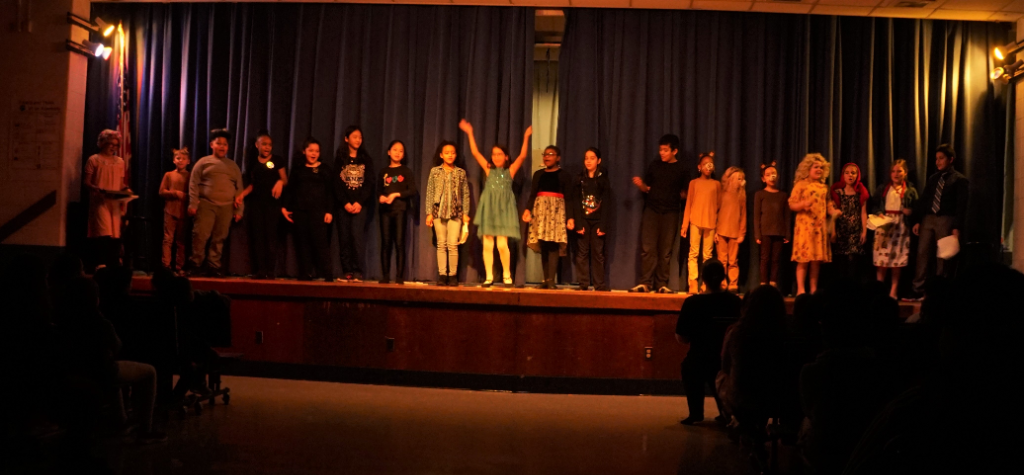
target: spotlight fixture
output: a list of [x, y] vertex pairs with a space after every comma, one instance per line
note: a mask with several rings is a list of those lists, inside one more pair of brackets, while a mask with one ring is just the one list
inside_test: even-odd
[[990, 72], [990, 79], [995, 80], [999, 80], [1005, 84], [1014, 76], [1017, 70], [1024, 66], [1024, 60], [1017, 60], [1016, 62], [995, 68]]
[[1011, 42], [1004, 46], [994, 48], [994, 56], [1000, 61], [1004, 60], [1024, 48], [1024, 43], [1019, 43], [1015, 41]]
[[111, 35], [115, 29], [115, 26], [105, 22], [101, 17], [96, 17], [94, 22], [83, 18], [68, 12], [67, 15], [67, 19], [68, 23], [90, 31], [102, 34], [103, 37], [107, 37]]
[[84, 55], [93, 57], [102, 58], [105, 60], [109, 58], [112, 52], [112, 48], [100, 43], [84, 40], [80, 43], [75, 42], [70, 40], [66, 40], [66, 46], [68, 50]]

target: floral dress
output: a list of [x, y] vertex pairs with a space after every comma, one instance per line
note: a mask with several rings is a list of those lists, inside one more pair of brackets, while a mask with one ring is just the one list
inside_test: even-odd
[[839, 208], [842, 212], [842, 215], [838, 217], [835, 224], [836, 232], [835, 254], [842, 255], [858, 255], [863, 253], [863, 248], [860, 241], [860, 237], [862, 230], [862, 226], [860, 204], [860, 197], [856, 195], [839, 194], [840, 204]]
[[827, 228], [827, 219], [828, 215], [827, 202], [829, 193], [827, 185], [817, 182], [810, 182], [805, 180], [796, 184], [791, 194], [791, 199], [798, 202], [809, 198], [812, 202], [810, 207], [796, 213], [793, 240], [793, 246], [792, 261], [800, 263], [816, 261], [831, 262], [831, 251], [829, 243]]
[[881, 207], [880, 212], [896, 218], [896, 222], [890, 225], [876, 228], [873, 249], [873, 264], [878, 267], [891, 268], [907, 266], [909, 262], [910, 244], [910, 232], [905, 216], [902, 212], [902, 208], [911, 208], [917, 196], [915, 189], [907, 183], [901, 187], [887, 186], [881, 199]]

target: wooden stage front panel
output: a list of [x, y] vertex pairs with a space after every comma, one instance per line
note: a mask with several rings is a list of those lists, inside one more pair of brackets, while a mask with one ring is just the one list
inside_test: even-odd
[[[245, 361], [323, 367], [395, 371], [550, 378], [679, 381], [679, 367], [688, 349], [674, 339], [675, 323], [685, 295], [637, 294], [622, 292], [591, 292], [465, 287], [437, 287], [418, 284], [396, 285], [192, 278], [195, 290], [215, 290], [232, 297], [232, 352], [243, 353]], [[150, 279], [137, 277], [132, 284], [136, 293], [150, 293]], [[904, 305], [904, 314], [915, 312], [915, 306]], [[257, 344], [257, 332], [262, 333], [262, 342]]]

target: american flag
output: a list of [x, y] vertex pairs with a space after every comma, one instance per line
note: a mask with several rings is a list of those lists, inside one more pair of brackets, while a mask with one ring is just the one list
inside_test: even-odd
[[128, 49], [127, 38], [120, 23], [117, 28], [117, 39], [114, 46], [116, 59], [115, 74], [117, 78], [118, 96], [118, 121], [116, 130], [120, 133], [121, 137], [119, 155], [125, 162], [124, 186], [131, 188], [130, 183], [131, 156], [130, 99], [131, 95], [128, 81], [126, 81], [126, 74], [128, 63]]

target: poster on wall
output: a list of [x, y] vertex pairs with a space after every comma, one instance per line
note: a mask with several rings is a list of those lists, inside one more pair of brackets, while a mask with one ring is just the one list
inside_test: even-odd
[[60, 136], [62, 115], [60, 106], [55, 101], [17, 101], [12, 115], [11, 144], [11, 170], [56, 170], [60, 166], [61, 148]]

